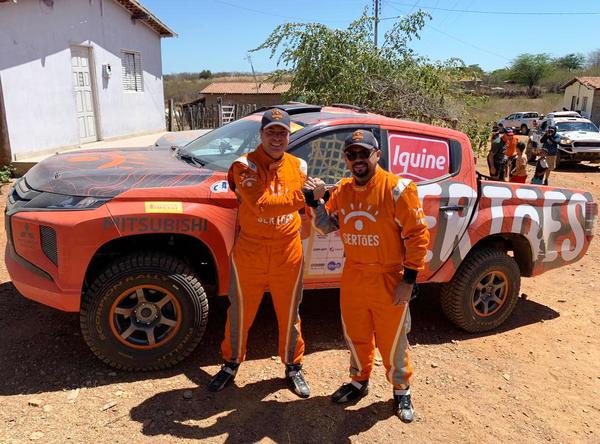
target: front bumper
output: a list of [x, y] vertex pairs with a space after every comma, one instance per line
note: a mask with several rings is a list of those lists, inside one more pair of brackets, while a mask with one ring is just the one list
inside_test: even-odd
[[108, 210], [105, 205], [97, 209], [85, 211], [21, 211], [5, 217], [7, 240], [5, 259], [8, 272], [15, 286], [24, 297], [64, 311], [75, 312], [79, 311], [81, 294], [87, 269], [98, 247], [119, 235]]

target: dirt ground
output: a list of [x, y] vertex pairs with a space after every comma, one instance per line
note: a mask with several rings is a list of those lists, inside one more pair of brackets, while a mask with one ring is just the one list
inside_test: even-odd
[[[301, 312], [307, 348], [305, 368], [314, 395], [302, 401], [287, 391], [283, 379], [283, 367], [276, 357], [276, 322], [270, 302], [266, 300], [251, 331], [249, 343], [249, 361], [242, 365], [234, 386], [214, 396], [204, 386], [219, 367], [218, 349], [224, 327], [226, 305], [222, 299], [212, 301], [209, 328], [196, 354], [172, 370], [155, 373], [123, 373], [106, 367], [89, 352], [80, 335], [77, 315], [62, 313], [22, 298], [14, 288], [2, 261], [0, 267], [0, 442], [162, 442], [204, 440], [208, 442], [402, 442], [512, 442], [600, 442], [600, 230], [596, 226], [596, 237], [586, 257], [577, 263], [522, 282], [522, 296], [509, 320], [497, 331], [475, 336], [456, 329], [444, 318], [436, 295], [431, 292], [412, 302], [413, 330], [409, 337], [415, 374], [411, 385], [418, 419], [410, 425], [402, 424], [392, 413], [391, 389], [386, 383], [381, 360], [377, 361], [370, 394], [353, 406], [332, 405], [328, 396], [345, 380], [349, 356], [341, 332], [337, 291], [306, 292]], [[600, 166], [582, 165], [554, 173], [551, 183], [590, 190], [600, 201]]]

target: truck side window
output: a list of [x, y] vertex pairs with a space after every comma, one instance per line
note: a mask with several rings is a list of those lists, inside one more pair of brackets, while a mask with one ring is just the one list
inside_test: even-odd
[[388, 133], [388, 156], [391, 173], [413, 180], [415, 182], [431, 181], [447, 175], [455, 171], [451, 171], [450, 146], [448, 140], [433, 137], [419, 134], [413, 134], [390, 130]]
[[343, 152], [344, 140], [351, 135], [355, 128], [346, 128], [342, 130], [324, 132], [302, 143], [296, 148], [289, 150], [291, 154], [303, 159], [307, 162], [309, 176], [321, 178], [326, 184], [334, 184], [344, 177], [350, 177], [351, 173], [346, 166]]

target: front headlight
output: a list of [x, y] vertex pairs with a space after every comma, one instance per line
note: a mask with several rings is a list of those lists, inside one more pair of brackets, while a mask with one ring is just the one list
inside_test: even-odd
[[565, 138], [561, 138], [561, 139], [560, 143], [564, 145], [570, 145], [572, 144], [572, 140], [570, 138], [566, 137]]
[[108, 198], [93, 197], [87, 196], [71, 196], [46, 192], [45, 191], [31, 200], [25, 207], [31, 208], [65, 210], [77, 210], [92, 209], [100, 207], [110, 199]]

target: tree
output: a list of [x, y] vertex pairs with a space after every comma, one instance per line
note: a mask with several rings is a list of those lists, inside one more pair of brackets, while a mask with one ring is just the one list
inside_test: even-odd
[[394, 24], [384, 37], [382, 46], [378, 49], [373, 42], [373, 20], [365, 11], [362, 17], [350, 24], [347, 29], [331, 29], [320, 23], [289, 23], [277, 26], [262, 44], [252, 51], [270, 50], [272, 58], [277, 56], [278, 69], [271, 78], [277, 82], [285, 75], [291, 76], [291, 86], [285, 98], [323, 104], [340, 103], [354, 104], [389, 116], [410, 118], [427, 121], [438, 119], [449, 121], [456, 117], [455, 100], [461, 93], [460, 88], [456, 88], [454, 82], [461, 78], [462, 61], [454, 59], [441, 63], [430, 63], [427, 59], [417, 56], [409, 46], [412, 40], [419, 37], [419, 32], [431, 16], [422, 11], [406, 16]]
[[202, 71], [198, 73], [198, 78], [201, 79], [210, 79], [212, 76], [212, 74], [210, 70], [205, 69], [205, 70]]
[[588, 56], [588, 67], [593, 68], [600, 67], [600, 49], [597, 49], [597, 50], [590, 52]]
[[585, 61], [585, 56], [582, 54], [571, 53], [559, 58], [555, 59], [555, 63], [557, 67], [571, 71], [581, 69], [583, 68]]
[[552, 69], [552, 58], [547, 54], [521, 54], [515, 59], [510, 68], [510, 78], [519, 84], [527, 86], [530, 92], [534, 91], [534, 86], [538, 84], [543, 77], [550, 73]]

